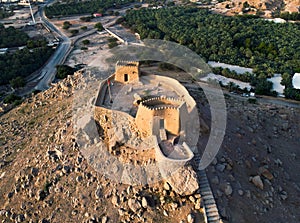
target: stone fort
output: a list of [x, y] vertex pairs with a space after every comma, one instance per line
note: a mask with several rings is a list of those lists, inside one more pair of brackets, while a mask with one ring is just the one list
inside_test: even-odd
[[[121, 116], [134, 122], [136, 127], [143, 137], [154, 137], [157, 145], [151, 145], [157, 149], [157, 155], [166, 160], [176, 160], [187, 161], [193, 158], [193, 153], [190, 148], [196, 146], [199, 134], [199, 124], [198, 115], [195, 102], [186, 89], [175, 79], [168, 77], [156, 75], [141, 74], [138, 61], [117, 61], [115, 68], [115, 73], [110, 76], [106, 80], [101, 83], [96, 105], [96, 111], [98, 116], [102, 116], [108, 112], [113, 111], [118, 113], [119, 117], [116, 121], [117, 125], [121, 125], [122, 120]], [[173, 153], [172, 159], [166, 156], [164, 149], [169, 151], [175, 148], [180, 151]], [[122, 128], [130, 128], [130, 126], [122, 126]]]

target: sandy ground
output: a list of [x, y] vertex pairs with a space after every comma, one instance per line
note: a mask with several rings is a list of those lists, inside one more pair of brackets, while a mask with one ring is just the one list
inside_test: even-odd
[[253, 69], [239, 66], [235, 65], [231, 65], [229, 64], [223, 63], [212, 61], [208, 61], [208, 64], [212, 67], [217, 67], [228, 68], [228, 69], [236, 71], [238, 74], [242, 74], [246, 72], [252, 73]]
[[[114, 16], [109, 16], [97, 18], [93, 18], [90, 22], [84, 22], [79, 18], [89, 16], [91, 15], [81, 15], [79, 16], [66, 17], [57, 19], [51, 19], [51, 22], [66, 35], [70, 37], [72, 36], [71, 31], [76, 29], [80, 32], [79, 33], [75, 35], [78, 35], [87, 31], [94, 28], [94, 25], [99, 22], [100, 22], [104, 25], [109, 22], [115, 18]], [[70, 28], [68, 30], [62, 29], [63, 25], [63, 24], [66, 20], [72, 24]], [[85, 25], [87, 28], [87, 30], [83, 30], [80, 28], [84, 27]]]
[[244, 82], [230, 78], [225, 77], [220, 75], [216, 75], [216, 74], [211, 73], [206, 76], [206, 77], [200, 79], [203, 81], [216, 80], [218, 82], [222, 81], [222, 84], [227, 85], [231, 82], [235, 83], [236, 85], [240, 86], [241, 89], [247, 88], [249, 90], [251, 89], [251, 85], [249, 83], [245, 82]]
[[[29, 19], [31, 18], [30, 11], [29, 7], [25, 7], [25, 8], [19, 10], [15, 10], [13, 15], [5, 19], [6, 20], [10, 20]], [[32, 9], [34, 14], [38, 9], [38, 7], [37, 6], [33, 6]]]
[[[107, 40], [110, 36], [111, 35], [105, 33], [103, 34], [94, 34], [80, 40], [76, 43], [74, 48], [70, 54], [67, 59], [66, 64], [70, 66], [74, 66], [77, 64], [86, 64], [92, 67], [101, 67], [101, 65], [106, 62], [104, 61], [101, 62], [101, 59], [97, 60], [97, 58], [101, 57], [102, 54], [106, 54], [109, 50], [108, 46], [107, 45]], [[85, 45], [81, 42], [86, 39], [89, 40], [91, 44]], [[81, 47], [86, 47], [89, 49], [85, 50], [82, 50]]]

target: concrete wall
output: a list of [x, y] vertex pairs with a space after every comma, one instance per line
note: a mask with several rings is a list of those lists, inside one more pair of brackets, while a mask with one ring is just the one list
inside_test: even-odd
[[124, 43], [125, 41], [125, 40], [121, 38], [121, 37], [109, 30], [110, 29], [105, 28], [106, 31], [111, 35], [116, 38], [121, 42]]
[[154, 125], [153, 120], [154, 114], [154, 110], [151, 110], [141, 104], [138, 106], [138, 110], [136, 116], [135, 121], [139, 130], [145, 133], [149, 136], [152, 134], [152, 126]]
[[189, 94], [189, 93], [183, 85], [182, 85], [176, 80], [175, 79], [163, 76], [155, 75], [144, 75], [146, 76], [142, 76], [142, 78], [151, 83], [160, 83], [165, 85], [169, 87], [170, 88], [174, 89], [175, 92], [180, 96], [182, 100], [186, 101], [187, 104], [189, 108], [196, 106], [196, 104], [194, 100]]

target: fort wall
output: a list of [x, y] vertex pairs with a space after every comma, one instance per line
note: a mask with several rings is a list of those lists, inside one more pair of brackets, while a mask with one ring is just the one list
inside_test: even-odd
[[104, 106], [105, 96], [107, 95], [108, 87], [108, 79], [111, 83], [113, 79], [114, 81], [114, 76], [116, 75], [112, 74], [114, 75], [110, 75], [107, 79], [107, 81], [103, 81], [100, 83], [98, 96], [97, 97], [96, 104], [94, 105], [99, 106]]
[[146, 75], [141, 77], [143, 78], [143, 79], [151, 83], [160, 83], [165, 85], [169, 88], [174, 89], [174, 90], [181, 98], [181, 99], [187, 103], [188, 107], [192, 108], [197, 105], [196, 104], [194, 100], [189, 94], [189, 93], [183, 85], [182, 85], [176, 80], [175, 79], [163, 76], [155, 75]]

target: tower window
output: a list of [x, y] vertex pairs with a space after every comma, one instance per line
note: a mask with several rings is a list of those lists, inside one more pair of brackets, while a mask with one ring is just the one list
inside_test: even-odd
[[127, 82], [128, 80], [128, 74], [124, 74], [124, 82]]

